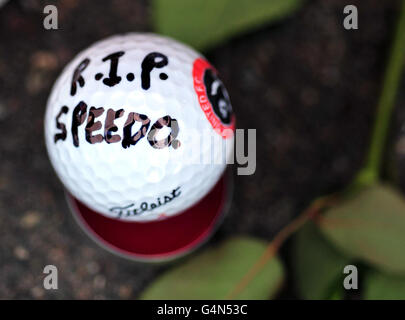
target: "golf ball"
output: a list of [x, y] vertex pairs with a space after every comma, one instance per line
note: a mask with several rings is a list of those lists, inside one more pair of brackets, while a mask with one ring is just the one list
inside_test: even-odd
[[150, 221], [181, 213], [196, 203], [209, 192], [222, 175], [233, 154], [233, 135], [235, 120], [227, 92], [216, 71], [203, 56], [187, 46], [169, 38], [147, 33], [131, 33], [111, 37], [94, 44], [77, 55], [65, 68], [55, 83], [47, 103], [45, 118], [45, 140], [51, 163], [67, 191], [90, 208], [108, 217], [131, 221]]

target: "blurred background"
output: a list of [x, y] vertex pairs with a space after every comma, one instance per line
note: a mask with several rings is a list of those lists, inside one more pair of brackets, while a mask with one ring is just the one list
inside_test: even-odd
[[[289, 14], [268, 22], [263, 19], [211, 43], [197, 43], [198, 48], [218, 70], [221, 78], [229, 92], [239, 128], [253, 128], [257, 130], [257, 170], [252, 176], [235, 176], [235, 191], [230, 213], [214, 237], [202, 250], [214, 246], [231, 235], [247, 235], [269, 242], [285, 226], [317, 197], [341, 190], [350, 182], [361, 167], [367, 150], [389, 46], [392, 40], [399, 9], [399, 1], [351, 0], [349, 4], [339, 0], [304, 1]], [[65, 65], [80, 51], [96, 41], [110, 35], [134, 31], [159, 31], [165, 24], [158, 20], [161, 16], [178, 14], [178, 21], [185, 19], [183, 13], [158, 12], [159, 1], [122, 0], [108, 1], [64, 0], [54, 2], [58, 10], [58, 30], [45, 30], [43, 9], [50, 1], [28, 0], [9, 0], [0, 6], [0, 280], [0, 299], [137, 299], [143, 290], [160, 275], [176, 265], [141, 265], [116, 257], [100, 248], [84, 235], [72, 219], [64, 198], [63, 189], [48, 160], [43, 137], [43, 118], [47, 99], [54, 81]], [[280, 252], [285, 270], [284, 280], [272, 298], [294, 299], [308, 297], [301, 293], [296, 277], [292, 238], [287, 241]], [[57, 265], [59, 272], [59, 290], [44, 290], [42, 285], [44, 265]], [[360, 24], [358, 30], [346, 30], [343, 26], [345, 4], [357, 5]], [[390, 139], [395, 146], [405, 115], [405, 111], [396, 108]], [[363, 298], [361, 289], [344, 294], [341, 298], [356, 299]], [[398, 106], [405, 102], [404, 90], [400, 90]], [[227, 19], [225, 9], [213, 24]], [[387, 151], [387, 159], [398, 159], [392, 150]], [[405, 186], [399, 169], [397, 182]]]

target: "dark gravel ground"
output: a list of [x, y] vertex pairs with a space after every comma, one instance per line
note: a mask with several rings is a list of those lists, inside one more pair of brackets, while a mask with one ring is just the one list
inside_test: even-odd
[[[230, 214], [210, 244], [232, 234], [248, 234], [269, 240], [316, 197], [340, 189], [349, 182], [360, 167], [366, 150], [387, 53], [395, 20], [398, 1], [350, 0], [359, 8], [359, 30], [347, 31], [342, 26], [344, 1], [338, 0], [309, 1], [295, 16], [278, 24], [238, 38], [206, 54], [218, 69], [231, 97], [238, 121], [238, 128], [257, 128], [257, 170], [253, 176], [235, 176], [235, 192]], [[48, 161], [43, 138], [43, 116], [47, 98], [53, 82], [63, 67], [75, 54], [95, 41], [112, 34], [134, 31], [151, 31], [150, 6], [146, 1], [86, 1], [66, 0], [57, 2], [60, 30], [47, 32], [42, 25], [44, 1], [13, 0], [0, 9], [0, 298], [30, 298], [119, 299], [136, 298], [140, 292], [165, 266], [141, 265], [123, 260], [99, 248], [85, 236], [72, 220], [64, 199], [63, 190]], [[52, 292], [42, 288], [42, 270], [46, 264], [55, 264], [59, 270], [59, 290]], [[294, 298], [294, 285], [288, 281], [281, 297]], [[396, 125], [398, 131], [405, 114], [398, 110]], [[283, 254], [288, 256], [288, 245]]]

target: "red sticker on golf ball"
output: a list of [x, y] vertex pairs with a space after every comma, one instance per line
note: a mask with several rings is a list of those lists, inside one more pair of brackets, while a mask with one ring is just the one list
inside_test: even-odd
[[219, 133], [224, 138], [232, 137], [235, 126], [235, 118], [227, 91], [222, 82], [217, 76], [217, 72], [206, 60], [199, 58], [194, 61], [193, 68], [193, 76], [194, 88], [197, 95], [199, 103], [208, 120], [211, 124], [215, 131]]

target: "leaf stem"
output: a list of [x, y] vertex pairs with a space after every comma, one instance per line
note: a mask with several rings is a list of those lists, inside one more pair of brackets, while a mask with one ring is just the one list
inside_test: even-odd
[[405, 1], [402, 1], [399, 18], [393, 43], [391, 49], [383, 81], [383, 86], [377, 107], [377, 111], [371, 139], [371, 143], [368, 154], [365, 166], [361, 169], [356, 178], [353, 184], [362, 186], [372, 184], [378, 181], [380, 177], [381, 164], [384, 151], [384, 145], [386, 141], [393, 109], [395, 104], [395, 100], [400, 82], [404, 64], [405, 56]]
[[262, 269], [267, 263], [274, 256], [285, 241], [287, 239], [299, 229], [309, 220], [314, 218], [326, 207], [336, 202], [336, 195], [330, 195], [318, 199], [313, 202], [311, 206], [310, 206], [281, 230], [269, 244], [263, 254], [257, 261], [248, 271], [241, 280], [230, 292], [225, 299], [233, 299], [239, 295]]
[[[377, 106], [377, 111], [369, 150], [365, 166], [361, 169], [353, 183], [354, 187], [369, 185], [377, 182], [379, 178], [384, 147], [387, 137], [391, 118], [404, 64], [405, 56], [405, 0], [402, 1], [400, 16], [396, 31], [383, 81], [383, 85], [380, 97]], [[322, 210], [336, 202], [338, 200], [336, 195], [330, 195], [317, 200], [309, 207], [279, 232], [268, 246], [262, 255], [230, 292], [225, 299], [233, 299], [239, 295], [249, 284], [267, 263], [270, 259], [274, 257], [283, 243], [309, 220], [316, 217]]]

